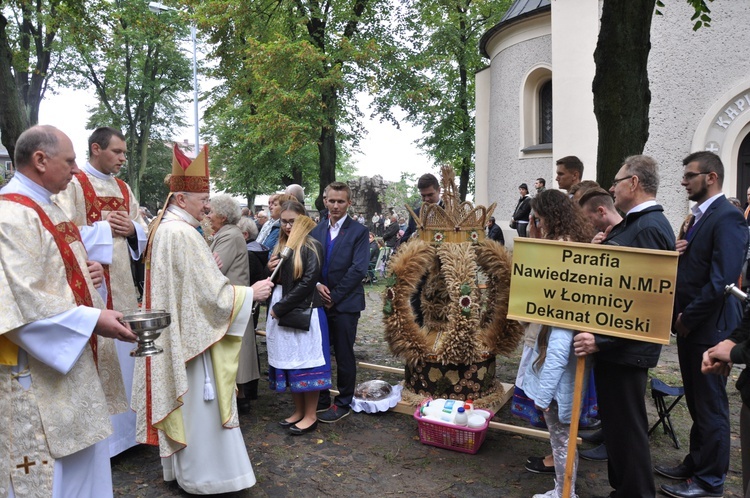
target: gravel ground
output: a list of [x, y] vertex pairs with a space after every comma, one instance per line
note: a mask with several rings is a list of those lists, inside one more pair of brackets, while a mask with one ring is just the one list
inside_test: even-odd
[[[524, 470], [526, 456], [549, 453], [549, 442], [507, 432], [490, 430], [482, 447], [475, 456], [420, 444], [416, 422], [412, 417], [392, 412], [375, 415], [353, 414], [335, 424], [320, 424], [314, 433], [299, 437], [290, 436], [276, 422], [292, 412], [291, 396], [272, 393], [262, 381], [258, 398], [250, 413], [241, 417], [241, 426], [258, 482], [253, 488], [226, 496], [249, 497], [311, 497], [337, 495], [357, 497], [400, 495], [414, 497], [527, 497], [551, 489], [553, 478], [547, 475], [532, 474]], [[186, 496], [177, 485], [164, 483], [156, 447], [139, 446], [112, 459], [115, 496], [140, 497]], [[356, 350], [358, 361], [400, 367], [402, 363], [391, 355], [383, 338], [380, 294], [384, 287], [367, 286], [367, 308], [360, 319]], [[683, 456], [687, 445], [690, 420], [686, 405], [683, 400], [672, 412], [672, 420], [682, 448], [676, 450], [670, 438], [658, 430], [651, 436], [653, 463], [677, 463]], [[741, 497], [741, 467], [738, 424], [741, 401], [734, 385], [739, 371], [735, 369], [728, 388], [732, 418], [731, 463], [725, 491], [725, 497]], [[580, 497], [606, 496], [611, 490], [608, 485], [606, 464], [581, 460], [579, 465], [577, 491]], [[650, 373], [671, 385], [681, 384], [675, 344], [664, 347], [659, 365]], [[513, 383], [520, 356], [520, 347], [511, 358], [498, 357], [497, 377], [504, 382]], [[382, 379], [395, 385], [402, 376], [360, 369], [358, 373], [359, 381]], [[512, 416], [507, 404], [495, 417], [495, 421], [524, 426], [524, 422]], [[657, 418], [653, 401], [648, 391], [646, 402], [652, 424]], [[258, 342], [263, 362], [266, 342], [259, 337]], [[671, 481], [654, 475], [657, 486]]]

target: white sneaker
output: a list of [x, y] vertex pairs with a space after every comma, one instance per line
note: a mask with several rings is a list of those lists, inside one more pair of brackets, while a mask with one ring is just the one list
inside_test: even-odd
[[[555, 489], [552, 489], [543, 494], [536, 494], [531, 498], [557, 498], [557, 494]], [[578, 495], [574, 495], [575, 498], [578, 498]]]
[[531, 498], [557, 498], [556, 490], [552, 489], [542, 494], [536, 494]]

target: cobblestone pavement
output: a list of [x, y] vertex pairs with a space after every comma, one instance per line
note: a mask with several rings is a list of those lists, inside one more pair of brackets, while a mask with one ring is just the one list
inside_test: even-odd
[[[334, 424], [320, 424], [314, 433], [299, 437], [290, 436], [276, 422], [292, 412], [291, 396], [272, 393], [262, 381], [258, 398], [250, 414], [241, 416], [241, 426], [258, 482], [253, 488], [226, 496], [249, 497], [312, 497], [334, 495], [357, 497], [402, 495], [412, 497], [529, 497], [553, 488], [553, 476], [532, 474], [523, 469], [527, 456], [549, 454], [549, 442], [507, 432], [490, 430], [482, 447], [475, 456], [420, 444], [416, 421], [410, 416], [390, 412], [376, 415], [353, 414]], [[139, 446], [113, 459], [113, 477], [116, 496], [137, 497], [187, 496], [174, 484], [166, 484], [162, 478], [158, 453], [155, 447]], [[382, 333], [380, 292], [382, 287], [366, 287], [368, 297], [367, 308], [360, 321], [356, 350], [358, 361], [401, 367], [401, 362], [390, 355]], [[652, 436], [652, 455], [655, 463], [676, 463], [683, 457], [688, 440], [689, 416], [683, 400], [671, 414], [682, 449], [676, 449], [669, 438], [658, 429]], [[741, 468], [738, 427], [740, 399], [733, 384], [739, 372], [736, 368], [728, 386], [732, 416], [732, 446], [731, 465], [725, 492], [726, 497], [741, 497]], [[607, 495], [611, 490], [608, 485], [606, 464], [581, 460], [579, 465], [577, 492], [581, 498]], [[659, 365], [650, 373], [671, 385], [680, 384], [675, 344], [664, 348]], [[497, 377], [504, 382], [513, 383], [521, 349], [511, 358], [498, 357]], [[394, 384], [401, 380], [401, 376], [360, 369], [358, 376], [361, 381], [379, 378]], [[524, 427], [524, 422], [513, 417], [506, 404], [495, 417], [497, 421]], [[654, 405], [648, 392], [646, 402], [651, 422], [657, 420]], [[265, 352], [264, 339], [258, 338], [262, 358]], [[654, 475], [657, 486], [670, 480]]]

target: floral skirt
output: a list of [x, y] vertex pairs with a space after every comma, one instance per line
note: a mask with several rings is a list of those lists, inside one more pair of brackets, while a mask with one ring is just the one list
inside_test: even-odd
[[279, 392], [285, 392], [288, 387], [291, 392], [303, 392], [324, 390], [332, 388], [329, 333], [326, 315], [322, 308], [318, 308], [318, 317], [322, 338], [323, 353], [325, 360], [325, 364], [317, 367], [297, 369], [280, 369], [269, 365], [269, 385], [271, 390]]

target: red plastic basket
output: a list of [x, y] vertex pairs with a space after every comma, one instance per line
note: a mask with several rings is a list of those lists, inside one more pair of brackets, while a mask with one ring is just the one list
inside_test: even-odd
[[489, 424], [489, 419], [485, 421], [484, 427], [473, 429], [422, 417], [419, 408], [414, 412], [414, 418], [418, 421], [418, 426], [420, 441], [424, 444], [466, 453], [476, 454], [485, 439]]

